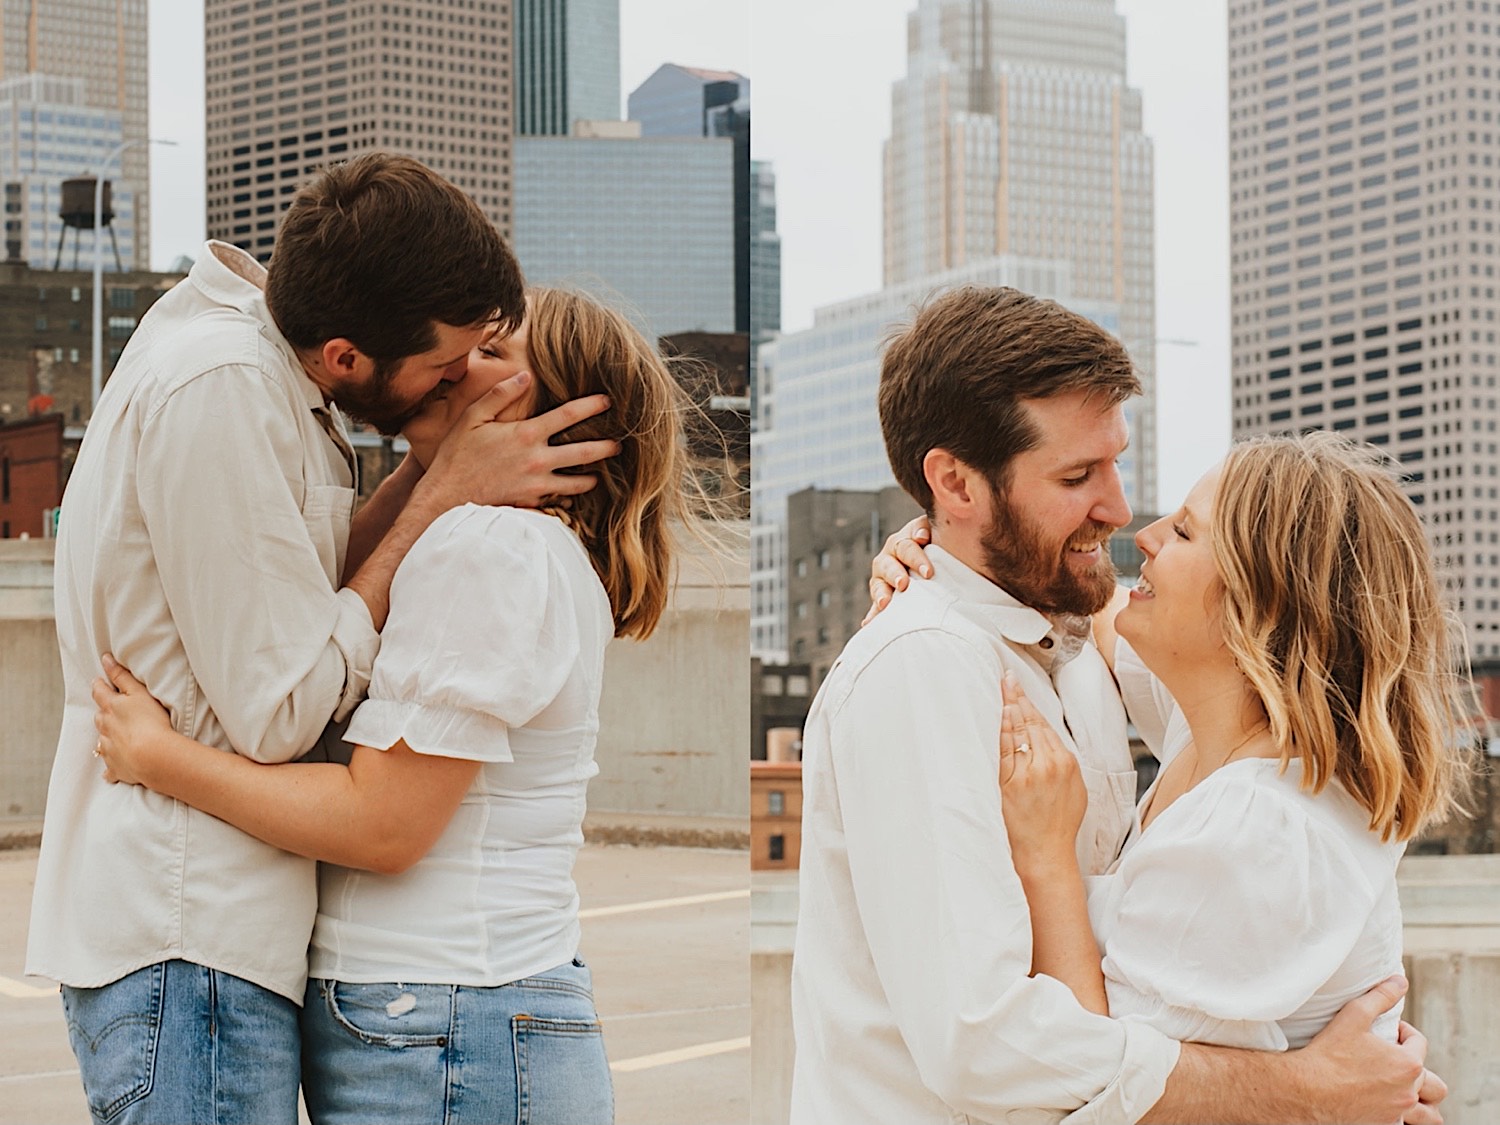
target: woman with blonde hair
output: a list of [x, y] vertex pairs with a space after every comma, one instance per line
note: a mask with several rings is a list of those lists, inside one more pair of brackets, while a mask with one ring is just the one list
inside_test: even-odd
[[[1139, 804], [1119, 857], [1104, 876], [1081, 875], [1074, 842], [1088, 801], [1077, 760], [1008, 675], [1000, 739], [1000, 795], [1013, 861], [1028, 899], [1033, 939], [1032, 974], [1061, 979], [1092, 1012], [1146, 1021], [1175, 1040], [1280, 1051], [1306, 1045], [1343, 1005], [1401, 970], [1402, 928], [1395, 869], [1410, 839], [1454, 809], [1465, 775], [1463, 749], [1475, 737], [1465, 704], [1462, 646], [1453, 616], [1445, 608], [1430, 547], [1415, 510], [1379, 452], [1324, 432], [1244, 441], [1194, 487], [1181, 508], [1136, 534], [1144, 559], [1139, 583], [1094, 617], [1093, 633], [1138, 730], [1162, 764]], [[873, 569], [877, 612], [900, 566], [922, 566], [922, 553], [896, 546], [926, 531], [920, 519], [892, 537]], [[1397, 1040], [1399, 1005], [1376, 1021], [1376, 1033]]]
[[491, 336], [470, 359], [467, 375], [426, 404], [402, 431], [424, 467], [469, 406], [505, 378], [529, 370], [533, 379], [514, 416], [531, 416], [582, 394], [607, 394], [611, 409], [572, 428], [561, 440], [615, 439], [621, 452], [587, 468], [599, 478], [592, 492], [540, 510], [468, 505], [439, 518], [412, 549], [391, 586], [391, 609], [368, 693], [344, 736], [353, 749], [348, 765], [309, 762], [267, 766], [187, 740], [139, 683], [112, 660], [94, 689], [107, 779], [138, 784], [197, 807], [285, 850], [324, 861], [302, 1023], [304, 1097], [318, 1125], [348, 1122], [544, 1122], [591, 1125], [612, 1120], [612, 1089], [587, 968], [579, 958], [578, 894], [571, 878], [594, 760], [605, 646], [613, 636], [649, 637], [666, 607], [673, 566], [673, 522], [686, 515], [683, 489], [691, 482], [680, 422], [684, 394], [657, 352], [623, 317], [586, 297], [555, 290], [533, 290], [524, 324], [508, 336]]
[[[1409, 839], [1453, 808], [1467, 730], [1451, 616], [1444, 608], [1430, 548], [1414, 509], [1374, 450], [1317, 432], [1246, 441], [1195, 486], [1181, 509], [1143, 529], [1135, 539], [1145, 556], [1139, 585], [1096, 620], [1095, 632], [1135, 720], [1162, 761], [1115, 866], [1084, 889], [1072, 846], [1084, 801], [1073, 759], [1032, 706], [1013, 690], [1001, 724], [1001, 787], [1007, 830], [1032, 914], [1035, 971], [1062, 979], [1091, 1011], [1143, 1019], [1176, 1039], [1272, 1050], [1302, 1047], [1347, 1002], [1401, 969], [1402, 930], [1395, 869]], [[1394, 1042], [1399, 1016], [1393, 1009], [1374, 1028]]]

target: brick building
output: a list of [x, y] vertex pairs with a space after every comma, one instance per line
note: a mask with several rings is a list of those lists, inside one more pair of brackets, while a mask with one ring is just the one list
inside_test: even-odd
[[795, 870], [799, 867], [802, 800], [801, 763], [753, 762], [751, 768], [751, 870]]
[[61, 414], [52, 413], [0, 424], [0, 538], [41, 537], [51, 532], [45, 525], [46, 513], [60, 504], [63, 484], [63, 440], [64, 422]]
[[791, 495], [787, 501], [787, 634], [792, 662], [811, 664], [815, 690], [847, 641], [857, 630], [869, 606], [870, 562], [890, 534], [921, 512], [919, 506], [900, 488], [893, 486], [878, 490], [806, 489]]
[[[0, 262], [0, 422], [12, 421], [47, 412], [59, 412], [66, 427], [82, 426], [91, 415], [92, 273], [84, 270], [34, 270], [20, 262]], [[181, 279], [182, 274], [135, 271], [103, 274], [103, 360], [106, 379], [141, 317], [158, 298]]]

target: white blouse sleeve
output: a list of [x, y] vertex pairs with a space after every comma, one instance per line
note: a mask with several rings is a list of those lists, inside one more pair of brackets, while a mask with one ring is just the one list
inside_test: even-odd
[[469, 506], [451, 511], [435, 521], [411, 549], [392, 582], [389, 613], [366, 702], [359, 707], [344, 737], [347, 742], [385, 750], [401, 740], [418, 753], [490, 762], [510, 761], [509, 728], [526, 724], [557, 697], [580, 657], [580, 641], [573, 590], [540, 530], [515, 509]]
[[1169, 725], [1176, 707], [1174, 699], [1162, 684], [1147, 668], [1126, 640], [1117, 636], [1115, 646], [1114, 675], [1129, 718], [1152, 753], [1159, 761], [1164, 759], [1164, 746]]
[[1140, 1018], [1175, 1039], [1268, 1050], [1284, 1050], [1289, 1044], [1277, 1023], [1299, 1010], [1345, 961], [1361, 935], [1377, 894], [1348, 844], [1333, 827], [1311, 819], [1295, 798], [1251, 779], [1235, 778], [1183, 796], [1128, 850], [1118, 869], [1117, 910], [1108, 927], [1103, 965], [1112, 1015]]

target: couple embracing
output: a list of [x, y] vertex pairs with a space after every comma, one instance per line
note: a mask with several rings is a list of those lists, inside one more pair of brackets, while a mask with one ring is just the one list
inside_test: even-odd
[[[1129, 440], [1123, 404], [1141, 389], [1120, 343], [1081, 316], [1013, 290], [967, 288], [934, 299], [884, 352], [879, 417], [895, 477], [928, 514], [892, 537], [874, 564], [872, 617], [832, 667], [806, 722], [800, 910], [793, 973], [793, 1125], [877, 1122], [1387, 1122], [1436, 1123], [1444, 1084], [1424, 1068], [1426, 1040], [1399, 1019], [1401, 931], [1395, 868], [1408, 840], [1452, 806], [1465, 727], [1450, 631], [1426, 538], [1411, 505], [1377, 456], [1325, 433], [1239, 444], [1176, 510], [1136, 536], [1145, 560], [1134, 592], [1117, 591], [1106, 539], [1131, 518], [1115, 463]], [[1163, 763], [1137, 808], [1128, 719]]]
[[[417, 161], [375, 152], [327, 170], [298, 193], [282, 222], [269, 272], [237, 248], [211, 242], [189, 275], [144, 317], [100, 399], [68, 486], [56, 562], [57, 617], [66, 693], [33, 905], [27, 971], [58, 980], [92, 1118], [103, 1125], [295, 1124], [299, 1075], [311, 1119], [323, 1123], [517, 1122], [600, 1125], [612, 1120], [612, 1088], [587, 967], [579, 958], [578, 896], [572, 877], [596, 743], [604, 647], [613, 636], [648, 637], [667, 604], [673, 519], [684, 510], [678, 386], [653, 347], [620, 316], [578, 295], [524, 288], [514, 256], [474, 201]], [[411, 453], [356, 515], [357, 463], [340, 410], [409, 440]], [[343, 760], [301, 761], [332, 721], [348, 720]]]

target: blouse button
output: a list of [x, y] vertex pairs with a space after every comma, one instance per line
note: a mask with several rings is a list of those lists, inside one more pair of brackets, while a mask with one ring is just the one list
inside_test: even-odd
[[1039, 647], [1045, 650], [1050, 650], [1054, 645], [1054, 641], [1052, 637], [1048, 636], [1044, 636], [1039, 642]]

